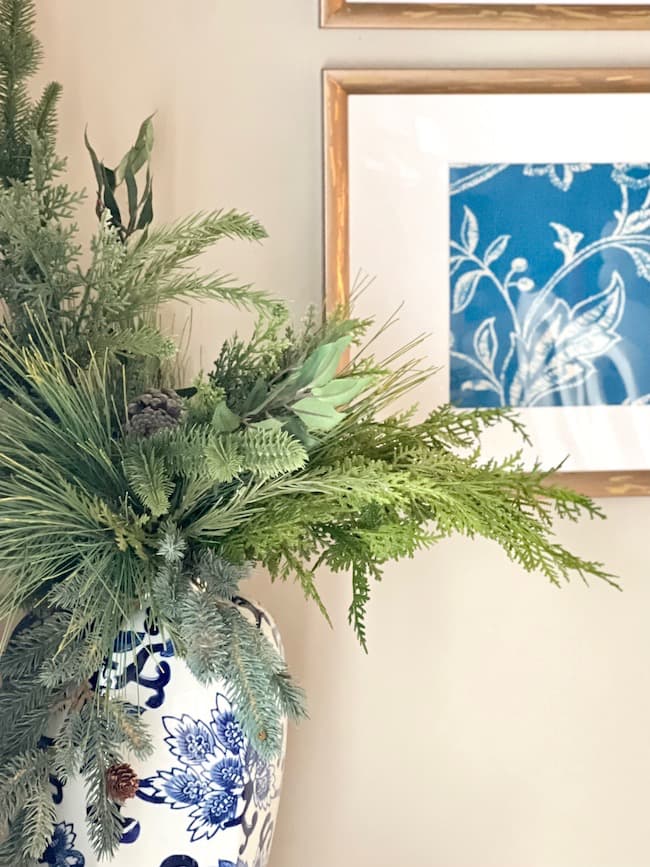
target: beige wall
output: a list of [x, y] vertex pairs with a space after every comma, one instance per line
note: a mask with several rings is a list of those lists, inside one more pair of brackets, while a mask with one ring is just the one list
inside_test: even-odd
[[[650, 770], [650, 568], [647, 562], [650, 501], [614, 500], [605, 504], [609, 522], [557, 528], [562, 541], [606, 562], [624, 578], [625, 594], [577, 583], [560, 592], [511, 566], [493, 545], [453, 540], [411, 562], [390, 567], [370, 609], [370, 656], [361, 655], [345, 622], [349, 582], [322, 575], [322, 585], [337, 628], [332, 634], [294, 586], [270, 588], [260, 576], [254, 590], [273, 609], [283, 629], [291, 665], [311, 693], [311, 720], [291, 735], [285, 792], [272, 867], [397, 867], [646, 867], [650, 862], [650, 826], [647, 819]], [[65, 83], [60, 149], [71, 156], [71, 176], [78, 185], [92, 183], [81, 139], [86, 122], [99, 151], [110, 160], [122, 154], [143, 116], [157, 109], [156, 192], [159, 219], [219, 205], [252, 210], [267, 225], [272, 239], [263, 247], [224, 246], [214, 261], [294, 301], [298, 311], [321, 294], [321, 180], [320, 67], [330, 65], [631, 65], [648, 63], [650, 34], [558, 33], [319, 32], [314, 0], [39, 0], [39, 29], [47, 48], [46, 72]], [[240, 318], [205, 306], [194, 317], [193, 358], [209, 364], [217, 343]]]

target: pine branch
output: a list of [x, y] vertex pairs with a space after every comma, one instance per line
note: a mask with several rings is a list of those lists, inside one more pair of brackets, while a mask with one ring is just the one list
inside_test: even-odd
[[3, 762], [0, 768], [0, 825], [12, 822], [23, 808], [29, 794], [31, 782], [38, 774], [43, 765], [43, 751], [35, 749], [25, 752], [18, 752]]
[[278, 753], [282, 740], [281, 714], [278, 702], [278, 694], [269, 689], [269, 672], [284, 670], [284, 663], [278, 656], [277, 661], [273, 657], [274, 652], [269, 643], [260, 634], [259, 630], [251, 624], [235, 609], [231, 607], [222, 612], [227, 625], [229, 636], [228, 648], [229, 652], [228, 681], [239, 718], [246, 733], [260, 755], [270, 759]]
[[54, 654], [69, 624], [69, 615], [64, 612], [54, 612], [41, 615], [37, 614], [26, 617], [13, 631], [5, 649], [0, 657], [0, 675], [4, 682], [21, 679], [37, 673]]
[[85, 742], [83, 746], [83, 762], [81, 771], [85, 783], [88, 808], [87, 819], [88, 836], [94, 852], [99, 858], [112, 856], [117, 852], [123, 831], [119, 806], [108, 798], [106, 777], [109, 767], [120, 762], [121, 758], [118, 751], [121, 737], [110, 717], [106, 716], [98, 702], [89, 702], [81, 711], [85, 733]]
[[53, 143], [56, 137], [57, 130], [56, 115], [56, 109], [61, 95], [62, 89], [61, 85], [56, 82], [51, 82], [44, 90], [42, 95], [37, 103], [33, 106], [30, 126], [32, 126], [38, 138]]
[[50, 780], [49, 767], [46, 761], [42, 761], [37, 775], [31, 778], [28, 795], [23, 806], [24, 813], [23, 838], [23, 857], [37, 859], [41, 858], [52, 837], [57, 821], [57, 809], [52, 797]]

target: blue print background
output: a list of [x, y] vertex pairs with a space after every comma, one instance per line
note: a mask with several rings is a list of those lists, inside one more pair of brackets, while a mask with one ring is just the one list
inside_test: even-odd
[[650, 403], [650, 166], [622, 164], [511, 164], [451, 167], [450, 174], [451, 259], [451, 402], [460, 406], [523, 406]]

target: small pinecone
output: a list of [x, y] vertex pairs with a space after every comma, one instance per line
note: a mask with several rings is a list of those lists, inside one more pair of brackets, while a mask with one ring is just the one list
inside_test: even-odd
[[179, 424], [183, 410], [182, 398], [173, 390], [164, 388], [160, 390], [152, 389], [142, 394], [128, 404], [128, 429], [130, 433], [145, 437], [151, 436], [161, 430], [172, 428]]
[[131, 766], [126, 763], [111, 765], [107, 771], [106, 780], [108, 797], [112, 800], [121, 803], [127, 800], [135, 797], [140, 784], [139, 778]]

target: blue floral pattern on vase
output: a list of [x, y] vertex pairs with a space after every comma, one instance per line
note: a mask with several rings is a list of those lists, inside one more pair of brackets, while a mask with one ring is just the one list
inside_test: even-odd
[[[91, 681], [94, 688], [102, 691], [108, 681], [148, 717], [155, 745], [155, 754], [144, 762], [133, 761], [142, 782], [136, 798], [121, 809], [122, 843], [113, 860], [122, 867], [139, 867], [142, 863], [157, 867], [266, 867], [269, 859], [283, 762], [266, 763], [248, 741], [228, 696], [227, 682], [216, 685], [217, 694], [198, 683], [181, 659], [175, 657], [173, 644], [162, 636], [145, 611], [134, 620], [134, 627], [117, 635], [112, 661]], [[86, 809], [83, 782], [78, 777], [65, 782], [52, 779], [52, 793], [60, 823], [40, 863], [54, 867], [84, 867], [88, 863], [95, 863], [85, 831]], [[281, 642], [277, 628], [267, 613], [245, 599], [237, 601], [248, 618], [280, 649]], [[173, 811], [166, 824], [160, 812], [166, 808]]]
[[451, 304], [450, 401], [460, 407], [650, 404], [650, 361], [646, 346], [650, 325], [650, 164], [502, 164], [459, 166], [450, 168]]
[[221, 831], [240, 825], [248, 835], [255, 825], [256, 815], [248, 825], [247, 816], [251, 802], [259, 809], [266, 809], [277, 793], [274, 768], [261, 758], [248, 741], [227, 697], [218, 692], [210, 721], [197, 720], [185, 713], [181, 718], [168, 716], [162, 719], [167, 735], [165, 739], [170, 755], [178, 761], [177, 765], [158, 771], [156, 775], [141, 782], [138, 798], [152, 802], [167, 805], [173, 810], [187, 810], [189, 820], [187, 830], [192, 843], [204, 838], [211, 839]]
[[75, 849], [76, 837], [72, 824], [66, 823], [60, 823], [56, 827], [51, 841], [39, 863], [43, 863], [52, 867], [85, 867], [85, 857]]

